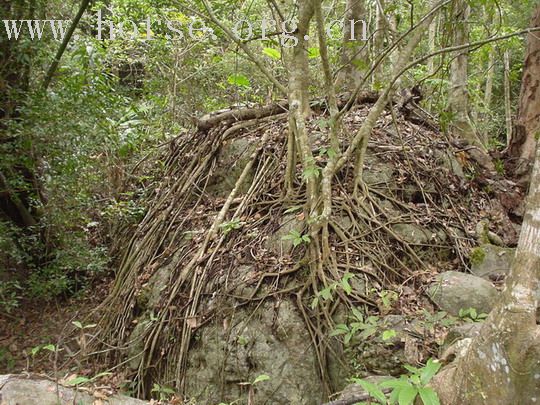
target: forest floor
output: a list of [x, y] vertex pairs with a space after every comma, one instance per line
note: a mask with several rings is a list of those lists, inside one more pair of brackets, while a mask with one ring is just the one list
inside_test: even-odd
[[[10, 313], [0, 317], [0, 374], [22, 373], [27, 372], [39, 374], [43, 373], [49, 376], [56, 369], [54, 353], [46, 349], [37, 349], [52, 345], [59, 346], [66, 337], [66, 331], [72, 328], [74, 322], [80, 322], [90, 314], [106, 296], [112, 279], [110, 277], [94, 283], [92, 287], [80, 292], [77, 296], [66, 299], [58, 299], [52, 302], [38, 302], [28, 299], [22, 300], [19, 306]], [[33, 355], [32, 352], [39, 351]]]

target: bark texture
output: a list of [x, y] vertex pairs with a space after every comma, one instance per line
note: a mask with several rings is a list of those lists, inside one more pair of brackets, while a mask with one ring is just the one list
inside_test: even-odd
[[[473, 338], [465, 352], [454, 364], [438, 375], [434, 382], [443, 404], [484, 405], [492, 404], [509, 405], [530, 405], [540, 403], [540, 330], [536, 323], [536, 314], [537, 306], [536, 295], [540, 270], [540, 150], [537, 147], [534, 168], [532, 174], [528, 201], [515, 258], [500, 301], [490, 314], [477, 337]], [[531, 76], [531, 72], [540, 72], [540, 58], [536, 50], [536, 56], [527, 55], [524, 90], [520, 108], [529, 117], [537, 117], [540, 112], [538, 78]], [[533, 136], [538, 128], [536, 124], [523, 127], [526, 136]], [[529, 53], [534, 48], [529, 44]], [[539, 17], [537, 9], [535, 20]]]
[[[539, 91], [540, 81], [540, 39], [537, 33], [530, 33], [527, 38], [527, 50], [523, 73], [518, 114], [509, 151], [510, 156], [523, 160], [526, 166], [532, 163], [534, 156], [536, 143], [540, 127], [540, 95]], [[538, 5], [531, 22], [531, 28], [540, 27], [540, 5]]]
[[367, 68], [369, 64], [367, 58], [367, 42], [363, 41], [364, 21], [366, 21], [366, 10], [364, 0], [347, 0], [344, 21], [344, 32], [343, 45], [341, 55], [341, 62], [343, 68], [339, 75], [338, 82], [340, 86], [345, 90], [354, 91], [360, 84]]
[[506, 283], [502, 298], [483, 325], [478, 337], [472, 340], [464, 356], [457, 360], [455, 364], [438, 375], [434, 383], [443, 404], [484, 405], [492, 404], [507, 405], [528, 405], [537, 404], [540, 399], [540, 331], [536, 323], [536, 294], [540, 269], [540, 151], [538, 148], [532, 179], [527, 209], [522, 228], [518, 247], [510, 275]]
[[[468, 72], [468, 49], [464, 49], [457, 54], [452, 61], [450, 71], [450, 87], [448, 97], [448, 109], [452, 116], [451, 129], [454, 135], [458, 137], [466, 140], [470, 143], [478, 146], [482, 145], [475, 133], [469, 117]], [[467, 25], [470, 13], [470, 7], [465, 0], [455, 0], [453, 7], [453, 17], [454, 23], [453, 42], [454, 46], [459, 46], [468, 43], [469, 30]]]

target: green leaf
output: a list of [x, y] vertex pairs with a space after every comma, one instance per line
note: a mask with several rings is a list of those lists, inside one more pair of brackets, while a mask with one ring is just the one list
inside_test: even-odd
[[353, 314], [358, 321], [362, 322], [364, 321], [363, 314], [356, 308], [352, 308], [352, 310], [351, 310]]
[[397, 336], [397, 334], [395, 330], [391, 329], [387, 330], [385, 330], [382, 334], [382, 340], [385, 341], [389, 340]]
[[308, 48], [308, 58], [311, 59], [318, 58], [320, 55], [320, 51], [318, 47], [310, 47], [312, 48]]
[[279, 50], [272, 48], [264, 48], [262, 52], [266, 55], [273, 59], [278, 60], [282, 59], [281, 58], [281, 54]]
[[422, 385], [427, 385], [433, 377], [439, 370], [441, 366], [441, 363], [436, 360], [430, 359], [427, 362], [426, 366], [421, 370], [421, 375], [420, 373], [421, 381]]
[[332, 159], [336, 157], [337, 156], [337, 152], [332, 148], [329, 148], [327, 151], [327, 153], [328, 157]]
[[411, 405], [416, 397], [418, 393], [418, 391], [416, 387], [412, 386], [408, 386], [408, 387], [400, 389], [398, 400], [399, 405]]
[[253, 381], [252, 385], [254, 385], [260, 382], [261, 382], [265, 381], [270, 380], [270, 376], [269, 376], [265, 374], [261, 374], [263, 375], [260, 375]]
[[161, 390], [161, 393], [169, 394], [171, 395], [175, 394], [175, 390], [171, 388], [164, 386], [162, 386], [160, 392]]
[[284, 210], [284, 214], [287, 214], [296, 212], [302, 209], [302, 206], [294, 206], [290, 208], [285, 211]]
[[344, 324], [338, 324], [332, 332], [331, 330], [330, 336], [332, 337], [349, 333], [349, 328]]
[[325, 301], [331, 299], [332, 297], [332, 292], [330, 288], [326, 288], [322, 290], [321, 290], [319, 294]]
[[423, 387], [418, 390], [421, 399], [424, 405], [440, 405], [440, 402], [438, 397], [436, 393], [432, 388], [428, 387]]
[[81, 322], [77, 321], [73, 321], [72, 324], [76, 326], [77, 328], [82, 329], [83, 329], [83, 326]]
[[315, 309], [318, 305], [318, 297], [315, 297], [312, 302], [311, 305], [311, 309]]
[[401, 389], [407, 388], [411, 386], [409, 382], [407, 380], [401, 379], [391, 379], [393, 380], [388, 380], [381, 383], [380, 387], [384, 388]]
[[297, 231], [295, 230], [291, 230], [288, 234], [282, 237], [282, 240], [293, 240], [301, 238], [301, 234]]
[[344, 291], [347, 295], [350, 295], [352, 292], [352, 287], [348, 281], [349, 280], [344, 279], [341, 281], [341, 285]]
[[77, 386], [88, 382], [91, 380], [88, 378], [83, 376], [79, 376], [79, 377], [74, 378], [66, 382], [66, 385], [71, 386]]
[[239, 74], [234, 74], [229, 76], [227, 80], [230, 84], [235, 85], [241, 87], [250, 87], [251, 84], [249, 80], [246, 76]]
[[52, 344], [49, 344], [42, 347], [44, 348], [42, 349], [47, 350], [53, 352], [57, 351], [56, 350], [56, 346]]
[[404, 365], [404, 368], [412, 374], [418, 374], [420, 373], [420, 369], [409, 365]]
[[374, 384], [367, 381], [360, 379], [358, 379], [354, 381], [354, 382], [361, 386], [370, 396], [374, 398], [380, 402], [384, 404], [386, 403], [386, 397], [384, 393]]

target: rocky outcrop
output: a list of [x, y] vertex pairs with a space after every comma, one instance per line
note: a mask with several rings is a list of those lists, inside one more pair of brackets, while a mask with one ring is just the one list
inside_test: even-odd
[[150, 404], [150, 402], [143, 401], [120, 395], [115, 395], [109, 396], [105, 393], [101, 392], [96, 392], [92, 395], [86, 392], [56, 384], [56, 382], [44, 379], [38, 379], [20, 375], [4, 375], [0, 377], [0, 405], [70, 405], [74, 404], [81, 405], [141, 405]]
[[186, 393], [198, 403], [205, 404], [236, 401], [247, 396], [251, 385], [260, 375], [269, 376], [266, 380], [252, 386], [254, 403], [290, 404], [319, 404], [323, 395], [317, 371], [316, 357], [314, 353], [311, 339], [301, 317], [293, 304], [288, 300], [271, 302], [267, 301], [254, 312], [252, 308], [233, 309], [218, 322], [212, 324], [200, 331], [189, 354], [189, 362], [186, 374], [187, 388]]

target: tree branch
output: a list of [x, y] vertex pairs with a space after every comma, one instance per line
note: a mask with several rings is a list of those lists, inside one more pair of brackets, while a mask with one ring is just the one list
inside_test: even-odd
[[55, 57], [48, 70], [43, 83], [42, 88], [45, 92], [49, 86], [53, 76], [57, 69], [60, 61], [75, 30], [90, 2], [90, 0], [82, 0], [81, 5], [77, 14], [72, 22], [70, 27], [63, 40], [57, 52]]

